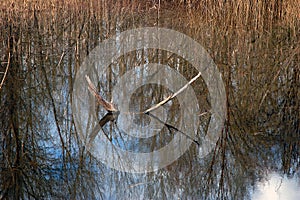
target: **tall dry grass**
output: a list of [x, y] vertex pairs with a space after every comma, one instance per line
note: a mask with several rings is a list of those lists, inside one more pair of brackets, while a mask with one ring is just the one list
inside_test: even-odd
[[[299, 53], [299, 15], [300, 5], [297, 0], [245, 1], [238, 0], [226, 1], [191, 0], [187, 1], [179, 0], [151, 1], [125, 0], [121, 1], [105, 0], [69, 0], [65, 1], [55, 0], [45, 1], [23, 0], [4, 0], [0, 2], [1, 11], [0, 15], [1, 39], [1, 61], [7, 60], [9, 51], [18, 53], [22, 56], [22, 48], [15, 48], [21, 44], [25, 37], [28, 39], [38, 32], [39, 36], [44, 38], [44, 46], [48, 52], [50, 48], [57, 49], [57, 59], [64, 58], [66, 51], [75, 53], [76, 66], [79, 67], [82, 60], [100, 41], [114, 35], [116, 30], [120, 31], [143, 26], [157, 26], [171, 28], [186, 33], [202, 44], [208, 51], [220, 68], [225, 77], [233, 76], [240, 83], [240, 87], [249, 90], [254, 80], [266, 82], [266, 77], [275, 77], [284, 72], [288, 66], [297, 62], [293, 61]], [[260, 101], [264, 100], [269, 86], [260, 93]], [[14, 49], [10, 49], [8, 39], [15, 43]], [[59, 51], [58, 46], [64, 48], [63, 52]], [[276, 83], [270, 79], [268, 85]]]
[[[6, 61], [8, 57], [8, 52], [22, 54], [22, 48], [15, 48], [26, 40], [33, 40], [33, 34], [38, 33], [43, 39], [43, 46], [46, 52], [52, 51], [51, 55], [62, 61], [67, 53], [74, 52], [75, 57], [69, 56], [69, 61], [74, 61], [77, 70], [84, 57], [101, 41], [120, 31], [138, 27], [155, 26], [171, 28], [186, 33], [199, 42], [206, 48], [222, 72], [225, 79], [233, 79], [237, 81], [239, 88], [233, 94], [240, 96], [239, 102], [247, 112], [254, 110], [258, 112], [272, 88], [277, 82], [278, 77], [287, 75], [287, 71], [292, 68], [298, 74], [299, 34], [299, 15], [300, 5], [297, 0], [245, 1], [240, 0], [226, 1], [191, 0], [187, 1], [179, 0], [159, 1], [117, 0], [69, 0], [65, 1], [55, 0], [45, 1], [23, 0], [5, 0], [0, 3], [1, 11], [0, 15], [1, 39], [1, 60]], [[10, 49], [8, 39], [16, 44]], [[231, 84], [232, 80], [228, 80], [228, 89]], [[256, 88], [262, 88], [259, 92]], [[254, 112], [253, 117], [258, 114]]]

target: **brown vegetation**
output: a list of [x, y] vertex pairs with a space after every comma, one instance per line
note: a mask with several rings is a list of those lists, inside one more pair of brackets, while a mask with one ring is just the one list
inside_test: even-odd
[[[171, 28], [189, 35], [205, 47], [221, 71], [225, 82], [228, 100], [228, 108], [226, 129], [218, 143], [212, 159], [204, 177], [207, 182], [198, 187], [209, 193], [207, 187], [214, 188], [212, 176], [218, 177], [213, 165], [217, 163], [221, 166], [222, 175], [218, 185], [222, 194], [227, 189], [237, 196], [230, 199], [237, 199], [244, 195], [243, 190], [236, 189], [234, 175], [239, 178], [248, 169], [251, 173], [256, 170], [256, 153], [260, 152], [259, 145], [270, 146], [280, 140], [282, 167], [285, 173], [292, 173], [299, 169], [300, 141], [293, 138], [300, 138], [299, 100], [300, 94], [300, 41], [299, 0], [244, 1], [174, 0], [149, 1], [131, 0], [51, 0], [47, 1], [25, 0], [1, 0], [0, 5], [0, 135], [1, 140], [0, 155], [0, 199], [101, 199], [103, 181], [99, 182], [97, 178], [105, 176], [104, 172], [93, 172], [97, 164], [82, 145], [78, 136], [71, 109], [73, 81], [82, 61], [100, 42], [121, 31], [139, 27], [152, 26]], [[120, 74], [146, 60], [137, 54], [147, 55], [142, 52], [133, 52], [118, 59], [118, 64]], [[177, 60], [164, 51], [148, 50], [148, 60], [153, 62], [168, 63]], [[209, 103], [206, 99], [207, 91], [203, 82], [196, 80], [192, 86], [198, 91], [197, 96], [204, 110], [209, 110]], [[182, 172], [190, 179], [186, 186], [191, 187], [197, 184], [197, 171], [193, 166], [194, 154], [189, 160], [191, 167]], [[196, 74], [183, 59], [178, 70], [189, 80]], [[114, 74], [111, 69], [107, 74], [108, 80], [105, 85], [98, 85], [106, 91], [111, 91]], [[169, 167], [169, 179], [177, 182], [174, 168], [184, 166], [185, 162], [178, 162]], [[236, 157], [238, 164], [226, 163], [228, 148]], [[228, 177], [228, 189], [224, 185], [226, 172]], [[108, 110], [116, 109], [106, 101]], [[230, 167], [235, 169], [237, 164], [240, 170], [230, 171]], [[119, 192], [121, 197], [124, 188], [120, 187]], [[262, 153], [261, 158], [269, 157]], [[149, 190], [149, 197], [154, 194]], [[181, 190], [189, 191], [188, 187]], [[190, 158], [188, 153], [185, 158]]]

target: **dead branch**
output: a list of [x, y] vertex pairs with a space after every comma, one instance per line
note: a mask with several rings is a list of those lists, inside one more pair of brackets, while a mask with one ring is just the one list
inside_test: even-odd
[[86, 75], [85, 77], [87, 81], [89, 86], [88, 88], [91, 93], [96, 97], [98, 104], [99, 104], [105, 108], [108, 112], [118, 112], [118, 110], [114, 105], [113, 103], [107, 101], [103, 98], [101, 97], [97, 91], [95, 86], [91, 81], [89, 77], [89, 76]]
[[[177, 128], [160, 120], [159, 118], [150, 113], [152, 111], [158, 108], [177, 96], [177, 95], [181, 93], [192, 83], [198, 78], [200, 77], [201, 73], [200, 71], [199, 73], [186, 84], [176, 92], [172, 95], [171, 95], [159, 103], [150, 108], [145, 111], [140, 113], [141, 114], [145, 114], [157, 120], [168, 128], [169, 132], [172, 129], [178, 132], [179, 132], [191, 140], [196, 144], [199, 146], [200, 145], [198, 141], [192, 138], [192, 137], [181, 131]], [[89, 76], [86, 75], [85, 77], [87, 81], [89, 86], [88, 87], [89, 91], [95, 96], [99, 104], [103, 106], [108, 112], [113, 113], [118, 112], [118, 110], [112, 103], [108, 102], [99, 95], [94, 84], [90, 80]], [[113, 115], [106, 115], [105, 117], [100, 120], [97, 130], [100, 128], [109, 121], [111, 121], [114, 119]], [[94, 140], [95, 137], [97, 133], [97, 131], [93, 131], [93, 133], [90, 138], [90, 141]]]
[[166, 103], [174, 98], [179, 94], [184, 91], [187, 87], [197, 79], [200, 77], [201, 73], [200, 71], [196, 76], [189, 81], [189, 82], [176, 92], [172, 95], [171, 95], [162, 101], [148, 109], [143, 112], [145, 114], [146, 114], [154, 110], [155, 110]]

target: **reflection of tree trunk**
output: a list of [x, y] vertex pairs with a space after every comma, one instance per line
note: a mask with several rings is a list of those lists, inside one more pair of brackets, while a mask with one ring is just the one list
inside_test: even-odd
[[16, 46], [18, 38], [15, 36], [19, 36], [14, 31], [12, 26], [10, 26], [10, 33], [9, 38], [8, 51], [11, 56], [10, 69], [8, 74], [8, 78], [6, 88], [9, 88], [7, 97], [6, 101], [7, 111], [8, 115], [4, 130], [3, 140], [2, 145], [3, 143], [2, 149], [4, 154], [4, 158], [2, 168], [2, 174], [1, 179], [6, 181], [1, 182], [4, 195], [3, 198], [12, 197], [15, 199], [22, 199], [22, 189], [23, 177], [21, 172], [23, 163], [21, 161], [22, 155], [21, 144], [21, 140], [22, 136], [20, 134], [19, 119], [18, 114], [20, 94], [19, 93], [21, 86], [20, 81], [16, 81], [18, 76], [19, 65], [17, 51], [17, 46]]
[[[300, 69], [295, 68], [292, 75], [288, 90], [286, 94], [285, 105], [284, 103], [280, 137], [281, 135], [283, 153], [282, 155], [283, 171], [289, 174], [293, 167], [293, 163], [297, 163], [297, 159], [299, 156], [300, 132], [300, 116], [299, 114], [300, 110], [300, 106], [299, 104], [300, 100], [299, 96], [300, 86]], [[300, 167], [298, 163], [297, 169]]]
[[63, 158], [65, 159], [65, 151], [66, 149], [65, 144], [62, 133], [59, 123], [58, 114], [54, 99], [52, 93], [51, 87], [45, 67], [45, 57], [42, 51], [43, 51], [42, 46], [43, 48], [43, 38], [41, 34], [39, 32], [39, 22], [37, 17], [35, 17], [35, 21], [37, 34], [38, 40], [38, 44], [40, 48], [38, 51], [39, 59], [42, 71], [45, 79], [46, 89], [50, 98], [51, 105], [53, 109], [53, 113], [55, 121], [56, 126], [60, 140], [61, 141]]

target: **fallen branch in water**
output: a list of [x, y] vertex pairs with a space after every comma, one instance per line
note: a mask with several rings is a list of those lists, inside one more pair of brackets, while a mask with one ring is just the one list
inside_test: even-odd
[[200, 77], [201, 73], [200, 71], [196, 76], [189, 81], [189, 82], [176, 92], [172, 95], [171, 95], [162, 101], [150, 108], [144, 111], [143, 113], [146, 114], [154, 110], [155, 110], [161, 106], [165, 104], [169, 101], [176, 97], [176, 96], [182, 92], [192, 83], [197, 79]]
[[[117, 116], [119, 111], [112, 103], [107, 101], [100, 96], [97, 91], [96, 88], [87, 75], [85, 77], [87, 81], [89, 86], [88, 88], [91, 93], [95, 96], [99, 104], [103, 106], [110, 114], [108, 114], [100, 120], [100, 121], [96, 128], [92, 133], [90, 137], [90, 142], [92, 142], [95, 138], [97, 134], [97, 131], [104, 126], [107, 122], [112, 121], [114, 120], [116, 116], [115, 116], [110, 113], [117, 113]], [[134, 114], [145, 114], [153, 118], [163, 124], [171, 133], [171, 129], [172, 129], [182, 134], [199, 146], [200, 144], [199, 142], [177, 128], [170, 124], [164, 122], [157, 117], [150, 113], [151, 111], [155, 110], [166, 103], [174, 98], [179, 94], [184, 91], [187, 87], [197, 79], [201, 76], [201, 72], [200, 72], [186, 84], [176, 92], [172, 95], [171, 95], [162, 101], [143, 112], [137, 113]]]
[[[100, 96], [97, 91], [95, 86], [94, 85], [91, 81], [89, 77], [89, 76], [86, 75], [85, 77], [87, 81], [89, 86], [88, 88], [91, 93], [95, 96], [99, 104], [103, 106], [108, 112], [118, 112], [118, 110], [114, 105], [113, 103], [107, 101]], [[179, 94], [183, 92], [187, 87], [201, 76], [201, 72], [200, 72], [186, 84], [176, 92], [157, 104], [146, 110], [141, 113], [146, 114], [154, 110], [155, 110], [166, 103], [174, 98]]]
[[98, 103], [102, 106], [109, 112], [118, 112], [118, 110], [114, 105], [113, 103], [107, 101], [103, 98], [101, 97], [97, 91], [95, 86], [91, 81], [89, 77], [89, 76], [86, 75], [85, 77], [87, 81], [89, 86], [88, 87], [89, 91], [96, 97]]

